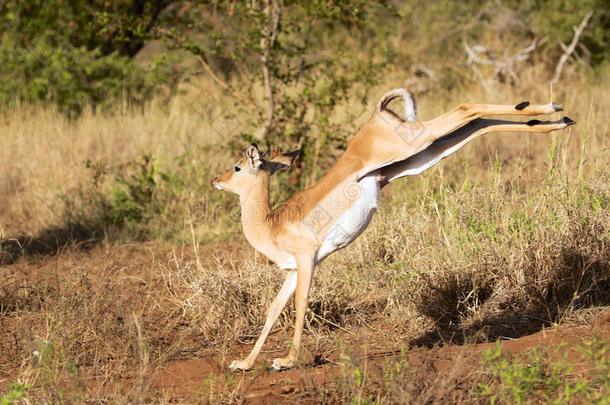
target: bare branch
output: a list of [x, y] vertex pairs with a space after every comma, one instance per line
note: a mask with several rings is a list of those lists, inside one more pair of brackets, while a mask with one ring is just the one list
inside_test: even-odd
[[464, 41], [464, 47], [468, 55], [467, 63], [473, 70], [475, 74], [483, 86], [485, 90], [490, 96], [494, 96], [495, 92], [492, 87], [489, 81], [485, 78], [477, 67], [475, 63], [496, 66], [496, 73], [499, 69], [503, 69], [505, 65], [497, 61], [484, 58], [478, 56], [478, 53], [483, 53], [488, 54], [487, 50], [483, 46], [476, 45], [473, 47], [470, 46], [467, 41]]
[[[491, 53], [483, 46], [479, 45], [471, 46], [465, 40], [464, 47], [468, 56], [467, 64], [471, 67], [484, 86], [488, 93], [492, 94], [489, 80], [485, 79], [477, 68], [475, 64], [481, 64], [491, 66], [495, 66], [495, 71], [490, 78], [502, 80], [508, 76], [512, 82], [516, 82], [518, 78], [512, 67], [518, 62], [524, 61], [529, 58], [529, 54], [535, 50], [540, 44], [546, 42], [546, 37], [540, 40], [534, 39], [531, 44], [521, 49], [512, 56], [504, 55], [502, 60], [496, 60]], [[482, 58], [481, 54], [487, 56]]]
[[555, 70], [555, 74], [550, 83], [554, 84], [558, 82], [562, 72], [564, 65], [568, 59], [574, 51], [579, 41], [581, 35], [584, 29], [588, 23], [593, 14], [591, 9], [585, 16], [578, 27], [573, 27], [574, 32], [574, 36], [569, 46], [565, 48], [564, 53], [560, 58]]
[[466, 51], [468, 55], [468, 59], [467, 64], [472, 64], [473, 62], [481, 64], [492, 65], [498, 67], [504, 67], [505, 65], [504, 63], [489, 59], [482, 58], [477, 54], [482, 53], [489, 54], [486, 48], [480, 45], [476, 45], [471, 48], [467, 41], [464, 41], [464, 46]]

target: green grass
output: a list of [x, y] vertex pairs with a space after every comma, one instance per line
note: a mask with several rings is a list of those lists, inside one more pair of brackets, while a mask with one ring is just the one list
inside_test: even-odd
[[5, 405], [11, 405], [15, 404], [18, 399], [27, 398], [27, 391], [29, 387], [30, 389], [30, 384], [11, 383], [9, 387], [9, 391], [4, 394], [0, 394], [0, 404]]
[[[574, 366], [567, 361], [568, 348], [564, 345], [546, 349], [535, 349], [520, 357], [511, 359], [504, 355], [499, 343], [487, 350], [484, 355], [487, 372], [493, 377], [491, 383], [479, 383], [479, 395], [493, 403], [527, 403], [541, 401], [554, 404], [570, 403], [577, 400], [593, 404], [609, 404], [610, 383], [608, 376], [610, 362], [606, 354], [609, 348], [608, 341], [596, 337], [583, 341], [573, 350], [582, 352], [581, 361], [587, 365], [586, 371], [574, 372]], [[555, 360], [548, 356], [560, 357]]]

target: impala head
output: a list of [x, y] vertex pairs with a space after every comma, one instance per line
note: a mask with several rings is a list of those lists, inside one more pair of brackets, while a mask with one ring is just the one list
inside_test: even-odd
[[219, 189], [233, 192], [239, 194], [248, 189], [263, 182], [268, 182], [270, 176], [276, 172], [290, 167], [299, 155], [301, 151], [297, 151], [281, 154], [269, 160], [264, 159], [264, 154], [259, 153], [257, 145], [253, 142], [245, 151], [245, 156], [235, 163], [231, 169], [215, 177], [212, 184]]

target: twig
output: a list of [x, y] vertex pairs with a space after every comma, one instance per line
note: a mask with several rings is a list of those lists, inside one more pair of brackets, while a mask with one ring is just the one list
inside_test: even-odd
[[424, 64], [420, 64], [416, 66], [415, 74], [417, 75], [421, 75], [422, 74], [426, 76], [430, 79], [437, 82], [440, 81], [434, 71], [429, 68]]
[[568, 59], [574, 51], [579, 41], [579, 39], [584, 29], [588, 23], [593, 14], [591, 9], [585, 16], [578, 27], [573, 27], [574, 32], [574, 36], [570, 45], [564, 50], [564, 54], [560, 58], [555, 70], [555, 74], [551, 82], [553, 84], [557, 83], [561, 75], [564, 65]]

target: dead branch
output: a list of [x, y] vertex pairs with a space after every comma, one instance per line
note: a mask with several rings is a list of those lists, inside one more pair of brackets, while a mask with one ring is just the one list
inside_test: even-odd
[[584, 29], [587, 25], [589, 21], [593, 14], [591, 9], [585, 16], [578, 27], [573, 27], [574, 32], [574, 36], [570, 45], [564, 48], [564, 52], [559, 61], [557, 65], [555, 70], [555, 74], [551, 82], [553, 84], [557, 83], [561, 75], [564, 66], [569, 57], [571, 56], [575, 49], [579, 41], [581, 35]]
[[[468, 57], [466, 64], [471, 66], [475, 74], [479, 79], [489, 94], [494, 94], [490, 81], [494, 79], [502, 81], [507, 77], [511, 78], [511, 82], [516, 82], [518, 78], [514, 70], [514, 66], [519, 62], [526, 61], [529, 57], [530, 53], [534, 51], [538, 46], [546, 41], [546, 37], [540, 40], [535, 39], [527, 46], [521, 49], [512, 56], [506, 56], [501, 60], [497, 60], [489, 50], [483, 46], [479, 45], [470, 46], [467, 41], [464, 41], [464, 47]], [[476, 64], [486, 65], [495, 67], [494, 72], [489, 79], [485, 79], [481, 72], [476, 66]]]

